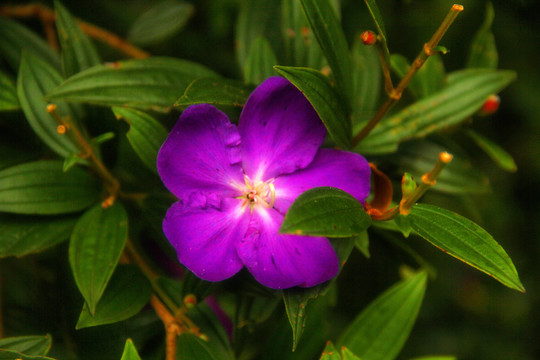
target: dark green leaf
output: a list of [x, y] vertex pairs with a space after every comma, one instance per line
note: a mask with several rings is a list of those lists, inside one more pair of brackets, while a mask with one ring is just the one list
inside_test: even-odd
[[[34, 131], [50, 148], [63, 157], [67, 157], [70, 153], [74, 153], [78, 152], [78, 148], [67, 136], [58, 134], [56, 130], [59, 125], [57, 121], [47, 110], [48, 102], [44, 100], [44, 95], [61, 83], [62, 79], [59, 73], [47, 63], [31, 54], [24, 52], [21, 61], [17, 87], [19, 100], [24, 113], [30, 125]], [[57, 102], [57, 113], [62, 117], [68, 116], [75, 122], [75, 111], [65, 103]]]
[[132, 340], [128, 338], [125, 345], [121, 360], [141, 360]]
[[330, 84], [328, 78], [318, 71], [307, 68], [299, 68], [280, 66], [276, 66], [275, 69], [297, 87], [306, 97], [310, 102], [322, 120], [332, 138], [340, 148], [346, 149], [351, 146], [351, 135], [352, 137], [351, 123], [345, 112], [338, 96], [334, 89]]
[[370, 258], [369, 245], [369, 237], [367, 231], [365, 231], [361, 233], [360, 234], [353, 237], [355, 246], [366, 258]]
[[148, 281], [137, 267], [129, 266], [119, 266], [114, 273], [98, 304], [93, 315], [90, 312], [87, 305], [85, 304], [76, 325], [76, 329], [114, 323], [127, 319], [137, 314], [149, 300], [152, 294], [152, 290]]
[[97, 52], [90, 39], [83, 33], [76, 20], [66, 8], [57, 0], [54, 2], [57, 18], [58, 37], [60, 41], [62, 52], [61, 54], [62, 60], [63, 73], [65, 77], [69, 77], [81, 71], [96, 65], [100, 64], [101, 61]]
[[187, 272], [183, 277], [181, 281], [170, 278], [169, 277], [159, 276], [156, 280], [160, 287], [167, 295], [171, 299], [172, 299], [177, 306], [182, 307], [186, 295], [190, 294], [195, 296], [197, 303], [202, 302], [211, 292], [214, 287], [215, 283], [202, 280], [194, 275], [190, 272]]
[[23, 354], [19, 352], [10, 350], [1, 350], [0, 348], [0, 360], [55, 360], [51, 358], [44, 356], [35, 356]]
[[383, 153], [396, 151], [399, 143], [414, 138], [424, 137], [436, 131], [443, 130], [460, 123], [480, 109], [488, 96], [501, 90], [516, 78], [516, 74], [511, 71], [498, 71], [479, 69], [469, 69], [451, 74], [448, 79], [449, 83], [445, 88], [409, 106], [390, 118], [384, 119], [354, 150], [363, 153]]
[[349, 194], [339, 189], [328, 187], [319, 187], [308, 190], [298, 197], [290, 207], [285, 217], [280, 229], [280, 233], [285, 233], [302, 235], [332, 237], [348, 237], [359, 234], [366, 230], [371, 224], [371, 218], [365, 211], [363, 205], [357, 200]]
[[69, 78], [48, 94], [48, 99], [59, 99], [74, 102], [82, 102], [108, 106], [124, 106], [140, 108], [152, 108], [160, 110], [170, 108], [191, 82], [196, 78], [217, 76], [212, 71], [200, 65], [179, 59], [154, 57], [145, 59], [129, 60], [95, 66]]
[[138, 46], [144, 46], [156, 44], [168, 38], [181, 30], [194, 13], [194, 6], [186, 2], [174, 0], [165, 0], [159, 2], [148, 9], [138, 18], [133, 23], [127, 37], [128, 41]]
[[338, 342], [339, 346], [345, 346], [363, 360], [392, 360], [397, 356], [409, 335], [418, 313], [425, 292], [427, 277], [426, 272], [422, 271], [398, 283], [391, 287], [366, 307], [343, 333]]
[[0, 349], [11, 350], [33, 356], [41, 356], [45, 355], [49, 352], [52, 343], [52, 339], [50, 335], [46, 335], [44, 336], [26, 336], [12, 337], [0, 339]]
[[474, 37], [470, 47], [467, 62], [467, 68], [481, 68], [496, 69], [498, 65], [498, 54], [493, 33], [491, 32], [491, 28], [494, 17], [494, 11], [492, 3], [487, 1], [486, 10], [486, 16], [483, 24]]
[[54, 217], [44, 217], [14, 216], [2, 215], [0, 218], [0, 258], [4, 257], [13, 256], [19, 257], [33, 253], [40, 252], [68, 239], [69, 239], [77, 218], [71, 217], [64, 217], [60, 218]]
[[127, 239], [127, 226], [128, 221], [126, 212], [120, 203], [116, 203], [108, 208], [103, 208], [100, 203], [84, 213], [77, 223], [72, 234], [69, 249], [69, 260], [76, 283], [87, 304], [91, 314], [95, 314], [96, 307], [115, 269]]
[[494, 240], [492, 236], [479, 226], [471, 221], [453, 212], [430, 205], [422, 204], [413, 205], [408, 216], [411, 226], [415, 232], [443, 251], [489, 275], [509, 287], [524, 292], [525, 290], [519, 279], [518, 274], [513, 263], [502, 247]]
[[14, 166], [4, 170], [0, 171], [0, 211], [24, 214], [40, 214], [47, 215], [74, 212], [82, 210], [99, 200], [99, 188], [95, 178], [77, 166], [66, 173], [62, 169], [63, 165], [61, 161], [39, 161]]
[[335, 11], [328, 0], [301, 0], [303, 8], [312, 30], [331, 69], [337, 88], [344, 99], [347, 99], [347, 105], [350, 105], [353, 89], [353, 85], [351, 76], [352, 70], [351, 60], [346, 39]]
[[389, 63], [390, 55], [387, 45], [387, 39], [385, 26], [379, 9], [377, 4], [375, 0], [364, 0], [365, 3], [369, 11], [373, 21], [377, 29], [377, 33], [381, 38], [384, 56]]
[[[419, 99], [424, 98], [435, 93], [443, 88], [446, 83], [446, 77], [444, 67], [441, 56], [436, 54], [429, 57], [424, 64], [418, 71], [412, 79], [407, 87], [416, 98]], [[410, 70], [410, 65], [408, 61], [404, 56], [398, 54], [393, 54], [390, 59], [392, 68], [401, 78]]]
[[495, 163], [497, 165], [502, 169], [506, 171], [513, 172], [517, 171], [517, 166], [514, 160], [511, 155], [499, 146], [478, 133], [471, 130], [467, 130], [466, 133]]
[[274, 75], [274, 71], [273, 66], [278, 64], [276, 57], [268, 41], [262, 36], [260, 36], [252, 43], [247, 56], [244, 68], [244, 79], [246, 83], [252, 84], [256, 85], [262, 83], [265, 79]]
[[13, 70], [18, 70], [23, 50], [28, 52], [46, 62], [57, 71], [60, 70], [60, 63], [58, 54], [54, 52], [47, 42], [24, 26], [4, 16], [0, 16], [0, 52], [2, 56], [9, 64]]
[[143, 112], [136, 110], [127, 108], [113, 107], [112, 110], [117, 118], [125, 120], [130, 126], [130, 128], [126, 135], [130, 143], [134, 150], [146, 166], [155, 173], [157, 173], [156, 163], [158, 151], [165, 140], [168, 134], [167, 130], [157, 121], [149, 115]]
[[209, 348], [210, 344], [204, 340], [193, 334], [185, 332], [178, 336], [177, 341], [176, 359], [186, 359], [209, 360], [218, 360], [214, 356]]
[[253, 89], [239, 81], [220, 78], [201, 78], [193, 81], [186, 89], [183, 95], [176, 101], [175, 106], [187, 106], [195, 104], [207, 104], [235, 106], [242, 106], [245, 102], [252, 90]]
[[17, 91], [14, 83], [8, 75], [0, 70], [0, 111], [4, 111], [19, 110], [20, 106], [17, 95]]

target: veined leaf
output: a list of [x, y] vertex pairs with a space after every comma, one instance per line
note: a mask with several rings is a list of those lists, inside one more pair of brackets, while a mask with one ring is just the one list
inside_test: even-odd
[[278, 62], [269, 42], [262, 36], [260, 36], [252, 43], [248, 53], [244, 67], [244, 79], [246, 83], [256, 85], [262, 83], [265, 79], [274, 75], [274, 71], [273, 66], [277, 65]]
[[209, 104], [242, 107], [252, 90], [252, 88], [239, 81], [220, 78], [201, 78], [195, 80], [189, 84], [184, 93], [176, 102], [174, 106], [187, 106], [195, 104]]
[[[42, 140], [48, 146], [62, 157], [66, 157], [70, 154], [79, 152], [78, 148], [68, 137], [57, 132], [58, 122], [47, 110], [48, 102], [43, 99], [44, 95], [62, 82], [62, 78], [59, 73], [46, 62], [29, 53], [24, 52], [21, 59], [17, 88], [19, 100], [23, 111], [30, 125], [34, 131]], [[68, 116], [74, 121], [76, 121], [76, 113], [73, 108], [62, 102], [55, 102], [59, 116], [63, 117]]]
[[370, 226], [371, 222], [371, 218], [366, 213], [362, 204], [351, 195], [339, 189], [328, 187], [318, 187], [309, 190], [300, 195], [290, 207], [284, 219], [280, 229], [280, 233], [285, 233], [301, 235], [332, 237], [349, 237], [360, 234]]
[[178, 336], [177, 341], [177, 345], [176, 358], [181, 359], [213, 360], [217, 360], [214, 356], [209, 348], [209, 344], [200, 338], [195, 335], [190, 333], [184, 332]]
[[409, 106], [390, 118], [384, 119], [354, 150], [363, 153], [386, 153], [396, 151], [399, 143], [414, 138], [420, 138], [455, 125], [463, 121], [480, 109], [488, 96], [501, 90], [517, 77], [513, 71], [497, 71], [481, 69], [470, 69], [452, 73], [448, 79], [448, 85], [441, 90]]
[[114, 323], [127, 319], [137, 314], [148, 302], [152, 294], [152, 290], [148, 281], [137, 267], [130, 266], [119, 266], [114, 273], [98, 304], [93, 315], [90, 312], [86, 302], [77, 322], [76, 329]]
[[491, 276], [503, 284], [513, 289], [524, 292], [525, 290], [519, 279], [518, 274], [512, 261], [502, 247], [483, 229], [473, 222], [453, 212], [430, 205], [422, 204], [417, 204], [412, 207], [408, 218], [411, 226], [416, 233], [446, 253]]
[[73, 76], [62, 83], [48, 94], [47, 98], [75, 102], [82, 102], [108, 106], [123, 106], [147, 109], [147, 108], [164, 109], [171, 108], [177, 98], [183, 94], [187, 86], [196, 78], [217, 76], [214, 72], [200, 65], [179, 59], [152, 57], [153, 58], [129, 60], [95, 66]]
[[69, 249], [69, 260], [76, 283], [87, 304], [91, 315], [95, 314], [98, 303], [115, 269], [127, 239], [127, 215], [122, 205], [118, 202], [107, 208], [103, 208], [101, 204], [96, 205], [83, 214], [77, 223], [72, 234]]
[[101, 61], [97, 52], [90, 39], [81, 30], [76, 20], [66, 8], [61, 4], [59, 0], [55, 0], [54, 4], [57, 16], [57, 21], [58, 35], [62, 50], [61, 54], [63, 71], [65, 77], [71, 76], [94, 65], [98, 65]]
[[469, 49], [467, 64], [467, 68], [481, 68], [496, 69], [498, 64], [498, 54], [494, 36], [491, 30], [494, 17], [494, 11], [492, 3], [487, 1], [486, 8], [486, 16], [484, 22], [481, 27], [475, 35]]
[[19, 110], [20, 106], [17, 96], [17, 91], [14, 82], [9, 78], [7, 74], [0, 70], [0, 111], [4, 111]]
[[320, 360], [342, 360], [342, 358], [332, 342], [329, 341], [326, 345], [321, 355]]
[[141, 359], [134, 345], [132, 340], [128, 338], [125, 345], [121, 360], [141, 360]]
[[466, 133], [500, 168], [506, 171], [513, 172], [517, 171], [517, 166], [514, 160], [511, 155], [498, 145], [494, 143], [478, 133], [471, 130], [467, 130]]
[[44, 356], [36, 356], [28, 355], [12, 350], [1, 350], [0, 353], [0, 360], [55, 360], [51, 358]]
[[346, 39], [337, 16], [329, 0], [300, 0], [311, 28], [332, 71], [332, 74], [339, 92], [342, 97], [347, 100], [347, 105], [350, 106], [353, 89], [353, 85], [351, 76], [352, 70], [351, 60]]
[[60, 68], [59, 54], [55, 53], [45, 40], [24, 26], [4, 16], [0, 16], [0, 52], [2, 56], [9, 64], [13, 70], [18, 70], [23, 50], [28, 52], [46, 62], [58, 72]]
[[51, 336], [48, 334], [44, 336], [26, 336], [12, 337], [0, 339], [0, 349], [17, 351], [26, 355], [35, 356], [41, 356], [46, 355], [49, 351], [51, 347], [52, 341]]
[[[415, 98], [419, 99], [424, 98], [435, 93], [443, 88], [446, 83], [446, 77], [443, 63], [440, 55], [436, 54], [429, 57], [410, 82], [407, 88], [411, 91]], [[409, 71], [410, 67], [409, 61], [404, 56], [397, 54], [392, 54], [390, 58], [392, 68], [401, 78]]]
[[280, 66], [276, 66], [275, 69], [297, 87], [305, 96], [312, 105], [325, 125], [330, 135], [339, 147], [346, 149], [350, 147], [352, 134], [351, 123], [344, 110], [343, 105], [334, 89], [330, 84], [328, 78], [318, 71], [307, 68], [299, 68]]
[[148, 9], [139, 17], [133, 23], [127, 37], [128, 41], [138, 46], [144, 46], [156, 44], [168, 38], [181, 30], [194, 13], [194, 6], [186, 2], [174, 0], [165, 0], [157, 3]]
[[387, 38], [385, 26], [379, 9], [377, 4], [375, 0], [364, 0], [365, 3], [369, 11], [373, 21], [377, 29], [377, 33], [382, 39], [383, 53], [388, 63], [390, 59], [390, 54], [387, 45]]
[[341, 346], [345, 346], [363, 360], [392, 360], [397, 356], [409, 335], [418, 313], [425, 291], [427, 279], [427, 272], [421, 271], [391, 287], [366, 307], [362, 312], [344, 332], [337, 343]]
[[58, 244], [69, 238], [76, 221], [76, 217], [69, 217], [53, 218], [49, 217], [9, 216], [4, 215], [0, 217], [0, 258], [4, 257], [13, 256], [19, 257], [33, 253], [40, 252]]
[[82, 210], [99, 200], [100, 193], [98, 184], [95, 178], [82, 169], [77, 167], [73, 168], [66, 173], [62, 172], [62, 161], [38, 161], [14, 166], [0, 171], [0, 211], [22, 214], [37, 214], [48, 215], [75, 212]]
[[157, 121], [149, 115], [143, 112], [137, 110], [117, 107], [113, 107], [113, 112], [117, 118], [125, 120], [130, 126], [130, 128], [126, 135], [130, 143], [134, 150], [148, 168], [157, 174], [156, 162], [158, 151], [165, 140], [168, 134], [167, 130]]

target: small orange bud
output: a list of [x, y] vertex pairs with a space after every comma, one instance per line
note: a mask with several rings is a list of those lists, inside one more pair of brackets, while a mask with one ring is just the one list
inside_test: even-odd
[[67, 132], [67, 127], [64, 125], [58, 125], [56, 130], [58, 134], [63, 135]]
[[500, 98], [497, 94], [493, 94], [488, 97], [488, 98], [484, 103], [481, 109], [479, 110], [478, 115], [483, 116], [487, 116], [493, 114], [498, 110], [500, 103]]
[[452, 160], [453, 156], [453, 155], [447, 152], [441, 152], [439, 155], [439, 160], [444, 163], [448, 163]]
[[377, 40], [377, 36], [376, 35], [373, 31], [369, 30], [365, 31], [360, 35], [360, 38], [363, 44], [369, 46], [375, 44]]
[[113, 205], [115, 201], [116, 200], [114, 196], [110, 196], [101, 203], [103, 204], [101, 204], [104, 209], [106, 209]]
[[184, 297], [183, 302], [184, 306], [188, 309], [190, 309], [194, 307], [197, 303], [197, 299], [195, 295], [193, 294], [188, 294]]
[[47, 112], [50, 113], [54, 112], [56, 110], [57, 106], [54, 104], [48, 104], [46, 108]]

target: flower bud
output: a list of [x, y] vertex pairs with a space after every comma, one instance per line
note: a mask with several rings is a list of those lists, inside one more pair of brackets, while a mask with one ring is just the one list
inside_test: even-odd
[[493, 94], [488, 97], [488, 98], [484, 103], [481, 109], [479, 110], [478, 115], [482, 116], [486, 116], [494, 114], [498, 109], [500, 104], [500, 98], [497, 94]]
[[376, 35], [373, 31], [369, 30], [365, 31], [360, 35], [360, 38], [364, 45], [368, 45], [369, 46], [375, 44], [377, 40], [377, 36]]
[[187, 309], [193, 308], [197, 303], [197, 299], [195, 295], [193, 294], [188, 294], [184, 297], [183, 301], [184, 305]]
[[409, 198], [412, 193], [416, 190], [417, 185], [412, 175], [406, 172], [403, 176], [401, 184], [402, 192], [402, 198]]

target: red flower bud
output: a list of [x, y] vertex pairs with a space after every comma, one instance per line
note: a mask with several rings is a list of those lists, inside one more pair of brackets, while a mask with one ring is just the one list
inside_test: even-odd
[[479, 110], [478, 115], [483, 116], [485, 116], [490, 115], [494, 113], [498, 110], [500, 103], [500, 98], [497, 94], [493, 94], [488, 97], [488, 98], [484, 103], [481, 109]]
[[367, 30], [368, 31], [364, 31], [360, 36], [360, 38], [364, 45], [371, 45], [375, 44], [377, 40], [377, 36], [376, 35], [373, 31]]

